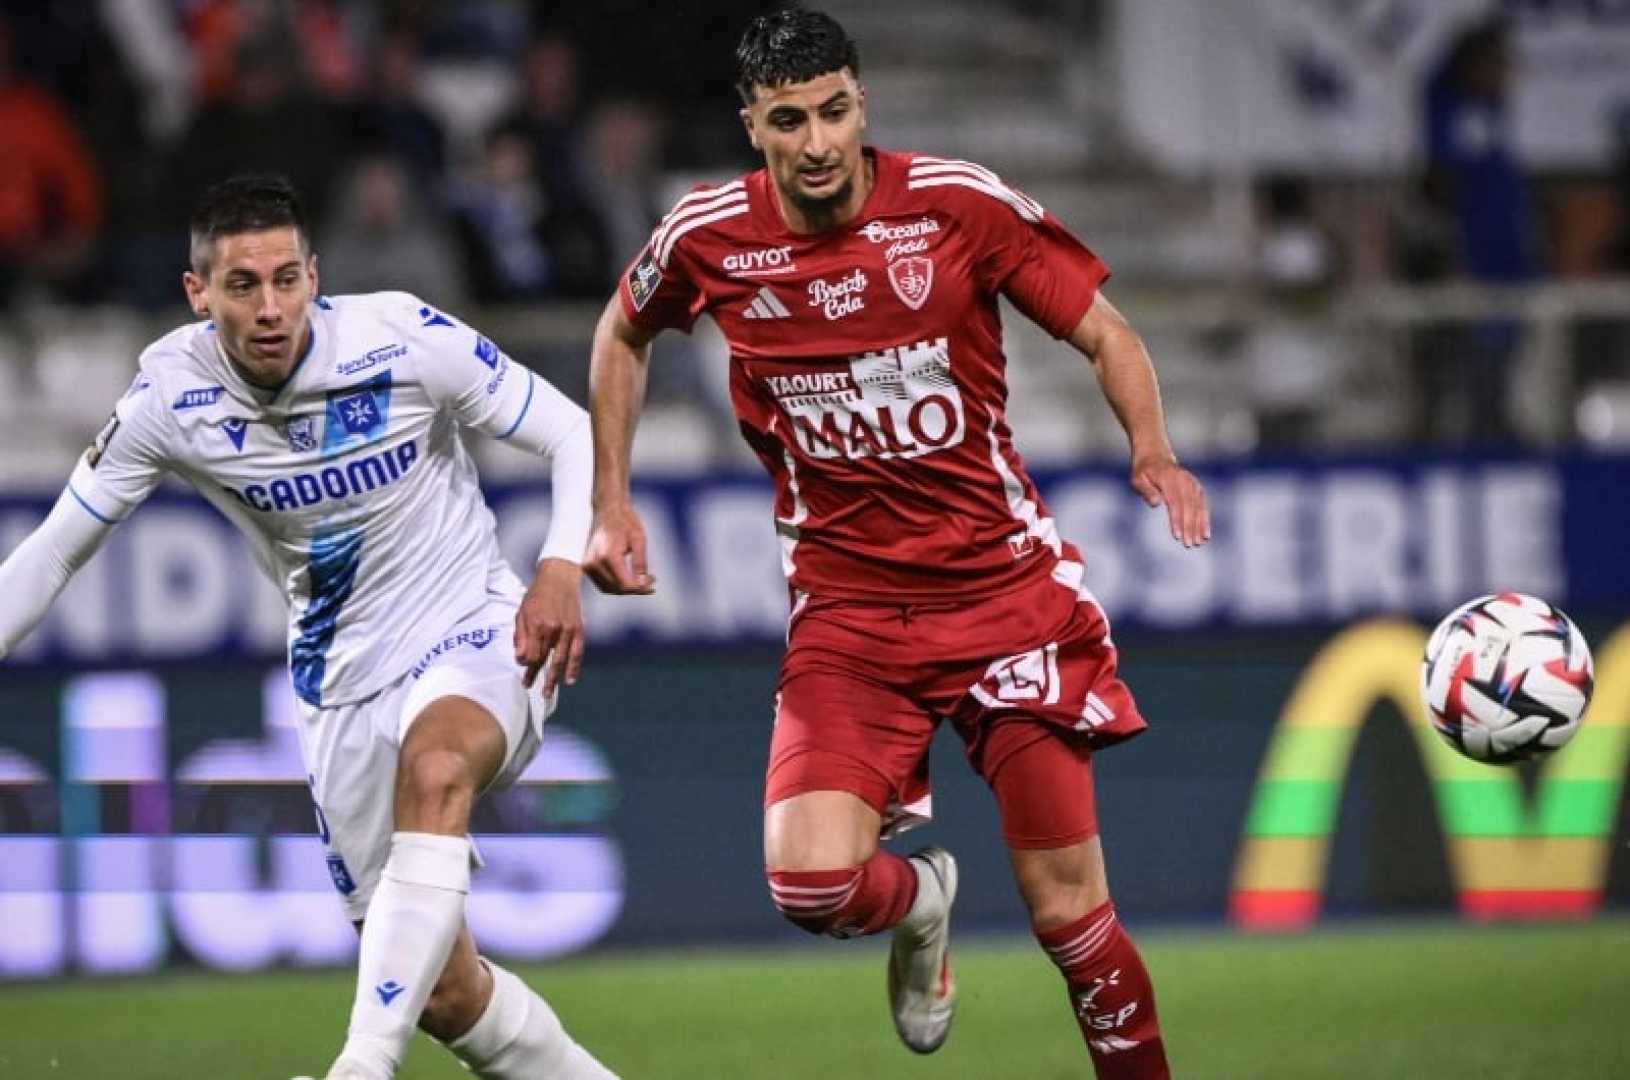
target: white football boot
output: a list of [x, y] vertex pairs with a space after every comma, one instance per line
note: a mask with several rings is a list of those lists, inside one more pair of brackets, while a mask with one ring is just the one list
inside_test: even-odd
[[908, 858], [918, 877], [918, 894], [907, 916], [895, 927], [888, 968], [888, 992], [894, 1024], [901, 1039], [911, 1050], [925, 1055], [938, 1049], [947, 1037], [955, 1009], [956, 988], [949, 952], [950, 913], [957, 889], [957, 864], [952, 854], [937, 846], [929, 846]]

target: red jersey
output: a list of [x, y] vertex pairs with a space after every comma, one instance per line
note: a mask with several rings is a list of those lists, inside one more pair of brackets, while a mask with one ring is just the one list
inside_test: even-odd
[[1012, 443], [1005, 415], [1007, 392], [998, 299], [1002, 295], [1058, 338], [1077, 327], [1109, 272], [1101, 261], [1040, 206], [977, 164], [869, 149], [875, 182], [856, 218], [839, 228], [813, 235], [791, 233], [780, 215], [769, 175], [763, 168], [722, 186], [697, 188], [678, 202], [619, 284], [622, 307], [633, 323], [651, 332], [671, 327], [688, 331], [702, 312], [713, 316], [729, 345], [731, 398], [742, 432], [774, 479], [776, 520], [789, 582], [809, 594], [866, 600], [970, 599], [1001, 592], [1054, 570], [1062, 555], [1078, 581], [1078, 558], [1062, 542]]

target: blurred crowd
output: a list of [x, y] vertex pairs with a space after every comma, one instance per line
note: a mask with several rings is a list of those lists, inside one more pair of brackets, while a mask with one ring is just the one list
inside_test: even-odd
[[729, 54], [741, 24], [763, 4], [740, 1], [673, 7], [618, 0], [596, 5], [592, 16], [545, 2], [398, 0], [0, 0], [0, 252], [0, 309], [38, 297], [66, 303], [115, 302], [147, 309], [175, 304], [190, 203], [207, 183], [239, 171], [276, 171], [291, 177], [309, 201], [329, 292], [374, 287], [384, 280], [452, 304], [602, 297], [661, 212], [660, 179], [666, 170], [735, 165], [745, 149], [735, 125]]
[[[606, 0], [590, 6], [502, 0], [0, 0], [0, 429], [44, 413], [30, 392], [77, 425], [78, 386], [103, 350], [112, 353], [107, 381], [123, 384], [130, 345], [101, 343], [84, 317], [66, 376], [44, 358], [67, 318], [91, 305], [146, 321], [118, 331], [132, 340], [179, 309], [187, 211], [205, 185], [239, 171], [285, 173], [308, 199], [327, 293], [406, 288], [483, 319], [512, 305], [603, 300], [666, 206], [690, 182], [727, 176], [756, 163], [736, 117], [732, 49], [746, 19], [779, 0]], [[1118, 298], [1142, 284], [1187, 284], [1185, 252], [1218, 241], [1201, 288], [1255, 291], [1259, 305], [1196, 323], [1169, 307], [1138, 323], [1154, 341], [1178, 442], [1206, 453], [1350, 445], [1554, 442], [1578, 435], [1630, 444], [1630, 316], [1568, 317], [1561, 343], [1516, 312], [1387, 317], [1356, 331], [1339, 314], [1358, 284], [1521, 286], [1551, 279], [1630, 274], [1630, 101], [1616, 120], [1617, 161], [1607, 175], [1525, 176], [1515, 149], [1510, 102], [1516, 70], [1507, 26], [1493, 20], [1468, 24], [1447, 44], [1416, 91], [1419, 165], [1412, 175], [1296, 172], [1255, 177], [1250, 213], [1190, 221], [1134, 199], [1121, 251], [1110, 241]], [[1083, 434], [1079, 367], [1047, 342], [1029, 343], [1010, 326], [1016, 397], [1058, 418], [1034, 452], [1064, 459], [1114, 449]], [[727, 396], [711, 364], [656, 364], [653, 401], [698, 402], [707, 416], [663, 435], [674, 460], [714, 461], [731, 440]], [[1138, 174], [1138, 156], [1105, 139], [1089, 164], [1041, 179], [1060, 202], [1088, 210], [1130, 173], [1138, 190], [1184, 185], [1197, 205], [1226, 206], [1233, 178]], [[897, 76], [872, 104], [874, 118], [896, 117], [915, 62], [924, 77], [988, 48], [980, 26], [931, 48], [884, 41], [870, 77]], [[979, 24], [1001, 9], [1074, 35], [1060, 57], [1102, 57], [1105, 0], [1046, 6], [1004, 0], [1002, 7], [959, 7]], [[503, 334], [513, 353], [580, 398], [584, 390], [581, 334], [552, 335], [535, 317]], [[894, 0], [922, 26], [949, 24], [930, 0]], [[908, 139], [914, 149], [958, 155], [965, 149]], [[660, 350], [718, 349], [666, 337]], [[930, 119], [957, 106], [934, 100]]]

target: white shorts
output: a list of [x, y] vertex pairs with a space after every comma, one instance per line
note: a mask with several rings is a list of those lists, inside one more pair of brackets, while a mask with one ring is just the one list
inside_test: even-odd
[[400, 745], [415, 718], [434, 700], [455, 695], [475, 701], [494, 717], [506, 737], [506, 758], [489, 790], [511, 785], [538, 754], [544, 722], [553, 710], [558, 694], [544, 701], [540, 678], [529, 691], [521, 682], [525, 670], [514, 661], [512, 642], [516, 606], [508, 600], [492, 600], [474, 615], [457, 624], [403, 676], [366, 700], [332, 708], [301, 707], [300, 741], [331, 876], [351, 921], [362, 920], [389, 853], [394, 824], [394, 794]]

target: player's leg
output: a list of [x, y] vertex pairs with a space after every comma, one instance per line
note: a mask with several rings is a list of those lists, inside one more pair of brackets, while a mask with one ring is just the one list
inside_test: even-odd
[[333, 1071], [346, 1064], [361, 1070], [363, 1076], [392, 1077], [462, 927], [470, 877], [471, 849], [467, 831], [474, 798], [498, 772], [507, 754], [506, 734], [489, 711], [467, 697], [443, 696], [412, 712], [398, 758], [394, 796], [394, 826], [388, 854], [368, 908], [361, 941], [357, 984], [347, 1041]]
[[1035, 724], [999, 724], [985, 749], [1001, 762], [988, 778], [996, 795], [1017, 884], [1029, 911], [1035, 936], [1064, 977], [1071, 1005], [1100, 1080], [1158, 1080], [1169, 1076], [1150, 977], [1133, 942], [1119, 923], [1109, 890], [1102, 848], [1097, 832], [1090, 754], [1058, 733]]
[[460, 931], [446, 965], [419, 1019], [419, 1027], [442, 1043], [476, 1076], [491, 1080], [615, 1080], [615, 1076], [570, 1037], [549, 1005], [518, 977], [479, 954], [467, 928]]
[[929, 1053], [945, 1040], [956, 998], [948, 954], [949, 915], [956, 885], [954, 860], [941, 849], [928, 849], [906, 859], [878, 847], [879, 836], [904, 806], [927, 803], [924, 756], [935, 725], [912, 702], [869, 681], [826, 670], [791, 674], [782, 680], [766, 787], [765, 858], [772, 899], [787, 919], [809, 932], [844, 938], [894, 929], [889, 972], [890, 1001], [897, 1030], [910, 1048]]
[[857, 795], [841, 790], [811, 790], [779, 800], [766, 807], [764, 818], [765, 864], [773, 903], [790, 922], [812, 933], [846, 937], [875, 933], [892, 926], [904, 915], [915, 895], [915, 875], [900, 857], [877, 848], [882, 816]]

